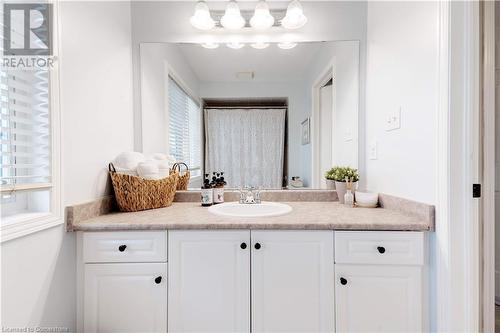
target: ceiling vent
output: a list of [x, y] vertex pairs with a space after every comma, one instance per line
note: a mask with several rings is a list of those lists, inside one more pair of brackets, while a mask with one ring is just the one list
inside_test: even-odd
[[254, 79], [255, 75], [256, 74], [252, 71], [247, 71], [243, 72], [237, 72], [236, 74], [236, 78], [243, 81], [249, 81]]

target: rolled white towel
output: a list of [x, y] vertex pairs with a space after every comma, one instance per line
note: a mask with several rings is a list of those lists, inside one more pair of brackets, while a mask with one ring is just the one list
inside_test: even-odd
[[138, 176], [137, 171], [137, 169], [132, 170], [128, 169], [126, 169], [115, 167], [117, 173], [130, 175], [134, 176]]
[[137, 172], [139, 176], [148, 179], [160, 179], [159, 170], [157, 163], [153, 161], [145, 161], [147, 162], [142, 162], [137, 165]]
[[145, 158], [143, 154], [139, 152], [123, 152], [117, 156], [114, 160], [113, 164], [117, 170], [123, 170], [134, 173], [136, 171], [138, 164], [145, 161]]
[[171, 166], [168, 160], [157, 160], [156, 162], [156, 166], [157, 164], [159, 170], [159, 174], [161, 178], [167, 177], [169, 175]]
[[169, 156], [167, 154], [161, 153], [156, 153], [151, 156], [151, 158], [154, 160], [168, 160]]

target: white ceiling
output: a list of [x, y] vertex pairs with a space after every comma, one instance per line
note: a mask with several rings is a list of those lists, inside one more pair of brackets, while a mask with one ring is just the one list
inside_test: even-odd
[[299, 43], [295, 48], [288, 50], [283, 50], [277, 47], [276, 44], [271, 44], [268, 48], [261, 50], [254, 49], [247, 45], [243, 48], [238, 50], [231, 49], [222, 44], [216, 49], [206, 49], [197, 44], [179, 44], [179, 48], [192, 70], [201, 82], [235, 82], [243, 80], [237, 78], [237, 72], [254, 72], [255, 77], [251, 82], [284, 82], [297, 81], [301, 80], [317, 54], [325, 43], [321, 42], [312, 42], [308, 43]]

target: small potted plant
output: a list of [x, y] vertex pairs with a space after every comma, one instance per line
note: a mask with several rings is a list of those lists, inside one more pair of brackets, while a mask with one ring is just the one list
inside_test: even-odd
[[335, 172], [336, 168], [333, 168], [327, 171], [326, 170], [324, 177], [325, 177], [326, 187], [329, 190], [334, 190], [335, 188]]
[[353, 190], [357, 189], [357, 184], [359, 177], [358, 170], [350, 167], [343, 167], [337, 166], [328, 171], [325, 175], [325, 178], [327, 174], [329, 178], [335, 180], [335, 187], [340, 203], [344, 204], [344, 196], [346, 192], [346, 178], [353, 181]]

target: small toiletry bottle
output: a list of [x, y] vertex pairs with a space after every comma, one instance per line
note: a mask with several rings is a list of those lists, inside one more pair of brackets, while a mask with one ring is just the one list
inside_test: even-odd
[[216, 180], [215, 185], [213, 190], [214, 192], [214, 204], [224, 203], [224, 187], [225, 183], [223, 175], [223, 172], [221, 172], [216, 174]]
[[344, 201], [345, 205], [349, 207], [353, 207], [354, 203], [354, 197], [352, 193], [352, 177], [350, 182], [349, 179], [346, 179], [346, 188], [347, 190], [344, 196]]
[[207, 207], [212, 205], [213, 203], [213, 190], [211, 184], [210, 186], [209, 174], [205, 174], [204, 182], [201, 189], [201, 204], [203, 207]]

